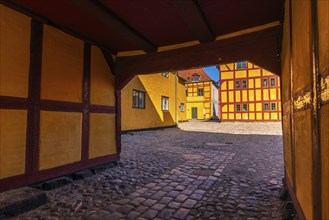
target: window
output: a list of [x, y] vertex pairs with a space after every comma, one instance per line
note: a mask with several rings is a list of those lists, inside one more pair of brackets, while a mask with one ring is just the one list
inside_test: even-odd
[[198, 89], [198, 96], [203, 96], [204, 94], [204, 89]]
[[241, 110], [241, 105], [240, 104], [236, 104], [236, 112], [240, 112]]
[[242, 80], [242, 88], [247, 88], [247, 81], [246, 80]]
[[264, 103], [264, 111], [269, 111], [269, 104], [268, 103]]
[[268, 79], [264, 78], [266, 79], [263, 79], [263, 87], [268, 87]]
[[272, 87], [276, 86], [276, 79], [275, 78], [271, 78], [270, 81], [270, 86]]
[[243, 104], [243, 106], [242, 110], [244, 111], [248, 111], [248, 105], [247, 104]]
[[238, 79], [235, 83], [235, 88], [238, 89], [240, 88], [240, 81]]
[[185, 111], [185, 107], [184, 103], [181, 103], [180, 106], [180, 111], [183, 112]]
[[237, 62], [237, 69], [246, 69], [247, 67], [247, 62], [245, 61], [241, 62]]
[[200, 77], [199, 75], [195, 73], [195, 74], [192, 75], [192, 82], [198, 82]]
[[132, 106], [133, 108], [137, 108], [144, 109], [145, 107], [145, 92], [140, 91], [136, 90], [133, 90], [132, 97]]
[[163, 72], [160, 74], [164, 77], [169, 78], [169, 72]]
[[186, 89], [186, 96], [188, 96], [188, 89]]
[[161, 105], [162, 111], [168, 111], [169, 109], [169, 98], [167, 97], [162, 96], [162, 103], [161, 101], [162, 104]]
[[276, 103], [271, 103], [271, 109], [272, 111], [276, 111], [277, 110]]

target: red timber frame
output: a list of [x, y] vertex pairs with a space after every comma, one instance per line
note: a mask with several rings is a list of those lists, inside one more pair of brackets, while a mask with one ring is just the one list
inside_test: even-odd
[[[28, 98], [20, 98], [16, 97], [0, 96], [0, 109], [20, 109], [27, 110], [27, 119], [25, 163], [25, 170], [24, 174], [8, 177], [0, 180], [0, 192], [24, 186], [42, 181], [76, 172], [85, 169], [117, 161], [120, 159], [121, 145], [121, 91], [118, 89], [115, 90], [116, 106], [94, 105], [90, 104], [90, 91], [91, 51], [91, 46], [92, 42], [80, 37], [84, 42], [83, 69], [82, 95], [83, 99], [82, 103], [46, 100], [40, 98], [42, 55], [43, 29], [45, 22], [41, 19], [23, 11], [19, 10], [18, 11], [28, 16], [32, 17], [31, 25], [30, 46], [30, 56], [29, 83]], [[70, 164], [39, 171], [39, 144], [40, 122], [40, 111], [80, 112], [83, 115], [82, 124], [82, 135], [81, 160]], [[116, 154], [103, 156], [97, 158], [89, 159], [89, 113], [95, 113], [116, 114]], [[109, 58], [105, 48], [101, 48], [104, 56], [110, 66]], [[15, 10], [17, 8], [11, 7]]]
[[[233, 79], [220, 79], [219, 98], [219, 106], [221, 117], [221, 121], [230, 121], [253, 122], [261, 121], [265, 122], [276, 121], [281, 121], [280, 116], [282, 112], [278, 109], [282, 106], [278, 103], [282, 101], [279, 95], [280, 88], [278, 84], [280, 83], [279, 77], [275, 75], [273, 76], [265, 76], [262, 69], [258, 67], [256, 68], [254, 64], [247, 62], [247, 67], [240, 70], [246, 70], [247, 78], [236, 78], [236, 71], [241, 71], [235, 69], [237, 68], [230, 69], [228, 65], [225, 66], [230, 70], [221, 70], [221, 73], [229, 72], [233, 72]], [[255, 113], [255, 119], [251, 120], [252, 119], [237, 119], [237, 114], [242, 114], [247, 113], [249, 118], [249, 113]], [[240, 91], [240, 100], [242, 100], [242, 91], [247, 91], [247, 101], [236, 101], [236, 91]], [[249, 77], [249, 70], [260, 70], [260, 76]], [[234, 111], [232, 112], [229, 111], [229, 107], [227, 108], [227, 112], [223, 112], [222, 109], [225, 105], [230, 105], [234, 104]], [[270, 97], [270, 89], [276, 89], [276, 99], [271, 101]], [[222, 91], [227, 92], [227, 102], [222, 103]], [[261, 79], [261, 88], [255, 88], [255, 79]], [[261, 90], [261, 100], [256, 101], [256, 90]], [[254, 90], [254, 101], [249, 101], [249, 92]], [[257, 112], [256, 106], [257, 102], [262, 104], [262, 110]], [[232, 102], [229, 101], [229, 92], [233, 92], [234, 101]], [[268, 93], [269, 100], [264, 100], [263, 94], [266, 90]], [[275, 77], [275, 86], [270, 86], [270, 79]], [[254, 88], [248, 88], [249, 80], [253, 80]], [[221, 90], [223, 82], [227, 82], [227, 90]], [[254, 111], [250, 111], [249, 106], [250, 102], [251, 103], [255, 104]], [[248, 110], [243, 112], [242, 108], [243, 103], [248, 105]], [[242, 88], [242, 83], [243, 79], [247, 81], [247, 88]], [[233, 80], [233, 89], [229, 89], [228, 82]], [[269, 110], [264, 111], [264, 106], [265, 102], [269, 104]], [[268, 79], [268, 86], [264, 87], [263, 83], [263, 79]], [[271, 103], [276, 103], [276, 110], [271, 110]], [[241, 110], [237, 113], [236, 108], [237, 103], [241, 105]], [[257, 113], [262, 113], [262, 119], [257, 121]], [[272, 119], [271, 113], [277, 113], [277, 119]], [[236, 87], [236, 81], [240, 81], [240, 87], [238, 90]], [[234, 113], [234, 119], [229, 119], [229, 114]], [[269, 113], [269, 119], [265, 119], [264, 113]], [[223, 119], [222, 114], [227, 114], [227, 119]], [[250, 69], [248, 64], [253, 65]]]

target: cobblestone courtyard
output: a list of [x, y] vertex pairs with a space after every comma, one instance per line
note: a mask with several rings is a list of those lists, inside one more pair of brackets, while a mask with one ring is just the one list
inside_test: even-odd
[[179, 128], [172, 128], [159, 130], [128, 133], [122, 136], [122, 153], [119, 165], [87, 178], [48, 192], [49, 202], [45, 205], [16, 217], [16, 219], [106, 219], [112, 220], [121, 219], [281, 219], [281, 203], [278, 197], [282, 179], [284, 174], [281, 129], [281, 123], [225, 123], [198, 121], [191, 121], [180, 124]]

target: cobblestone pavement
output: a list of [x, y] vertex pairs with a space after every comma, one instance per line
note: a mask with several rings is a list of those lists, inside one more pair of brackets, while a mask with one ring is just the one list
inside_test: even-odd
[[281, 128], [281, 123], [224, 123], [200, 121], [191, 121], [180, 124], [180, 129], [174, 128], [160, 130], [129, 133], [122, 136], [122, 159], [118, 166], [108, 169], [101, 173], [48, 192], [49, 201], [46, 205], [16, 217], [18, 219], [148, 219], [281, 219], [281, 203], [278, 197], [283, 172], [283, 162]]

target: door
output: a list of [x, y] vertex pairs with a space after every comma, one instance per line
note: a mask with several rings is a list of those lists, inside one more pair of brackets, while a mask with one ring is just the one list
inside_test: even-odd
[[197, 111], [197, 107], [192, 107], [192, 119], [197, 119], [197, 114], [198, 116]]

